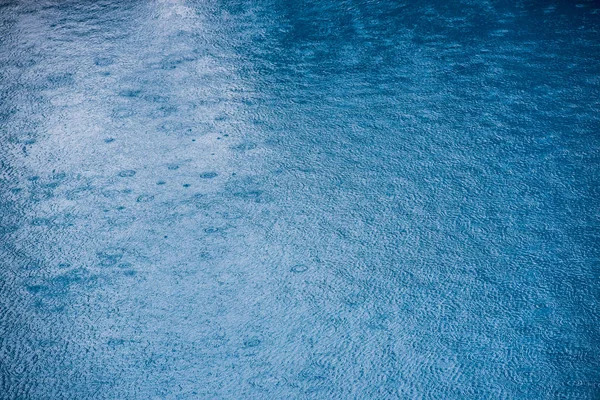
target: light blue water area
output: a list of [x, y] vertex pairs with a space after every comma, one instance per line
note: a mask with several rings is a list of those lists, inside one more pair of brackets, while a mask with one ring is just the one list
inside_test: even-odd
[[118, 0], [0, 1], [0, 399], [592, 399], [600, 397], [600, 5], [592, 1], [458, 1]]

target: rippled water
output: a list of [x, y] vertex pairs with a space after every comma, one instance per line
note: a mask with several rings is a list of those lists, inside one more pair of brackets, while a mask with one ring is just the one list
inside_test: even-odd
[[476, 1], [182, 1], [22, 1], [0, 1], [0, 392], [2, 399], [485, 399], [591, 399], [600, 397], [600, 7], [596, 2]]

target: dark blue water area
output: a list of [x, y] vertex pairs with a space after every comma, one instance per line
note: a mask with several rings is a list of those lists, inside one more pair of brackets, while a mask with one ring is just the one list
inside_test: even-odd
[[0, 399], [600, 399], [600, 4], [592, 1], [393, 1], [389, 0], [291, 1], [287, 0], [0, 1]]

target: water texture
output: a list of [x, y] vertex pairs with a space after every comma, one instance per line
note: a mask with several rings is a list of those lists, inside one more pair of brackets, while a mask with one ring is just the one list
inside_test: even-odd
[[0, 398], [10, 399], [596, 399], [600, 394], [600, 9], [596, 1], [462, 1], [120, 0], [0, 1]]

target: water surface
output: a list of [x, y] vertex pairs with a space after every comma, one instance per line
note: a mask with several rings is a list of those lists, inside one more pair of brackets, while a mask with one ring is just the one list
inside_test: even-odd
[[594, 1], [288, 1], [284, 0], [220, 1], [24, 1], [0, 2], [0, 395], [7, 399], [591, 399], [600, 397], [600, 139], [600, 7]]

